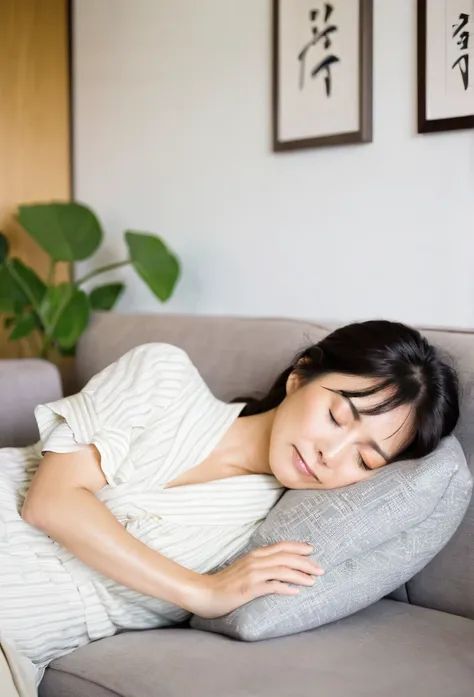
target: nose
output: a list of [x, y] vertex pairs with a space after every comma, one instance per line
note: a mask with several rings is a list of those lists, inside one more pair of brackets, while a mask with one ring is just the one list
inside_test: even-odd
[[350, 434], [341, 434], [341, 437], [334, 440], [324, 446], [322, 450], [319, 450], [318, 454], [322, 465], [329, 467], [334, 464], [346, 450], [349, 446], [351, 442]]

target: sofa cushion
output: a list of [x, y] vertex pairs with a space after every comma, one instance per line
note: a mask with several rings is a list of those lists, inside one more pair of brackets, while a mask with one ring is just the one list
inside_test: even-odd
[[317, 630], [290, 637], [251, 644], [189, 629], [167, 629], [123, 634], [91, 644], [54, 662], [47, 671], [40, 689], [40, 697], [176, 697], [244, 697], [313, 697], [318, 694], [336, 697], [397, 697], [401, 696], [464, 697], [471, 695], [474, 682], [474, 622], [463, 618], [387, 600], [383, 600], [365, 611]]
[[229, 560], [226, 565], [254, 549], [283, 540], [301, 540], [314, 544], [314, 557], [325, 570], [325, 576], [317, 578], [314, 587], [302, 587], [298, 596], [268, 595], [257, 599], [223, 617], [211, 620], [193, 617], [190, 624], [195, 628], [226, 634], [235, 638], [251, 641], [286, 635], [308, 630], [349, 615], [373, 603], [392, 591], [420, 571], [448, 541], [458, 527], [466, 511], [472, 490], [472, 479], [461, 447], [455, 436], [445, 439], [433, 453], [421, 459], [395, 463], [378, 471], [372, 479], [348, 487], [330, 491], [287, 491], [253, 535], [248, 544], [240, 553]]

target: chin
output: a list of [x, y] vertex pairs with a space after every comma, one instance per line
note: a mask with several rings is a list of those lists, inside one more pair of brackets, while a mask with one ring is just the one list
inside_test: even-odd
[[288, 469], [284, 467], [273, 466], [271, 463], [270, 468], [272, 474], [282, 486], [288, 489], [292, 489], [296, 488], [297, 483], [294, 477], [292, 478], [290, 473], [286, 470]]
[[305, 482], [300, 481], [295, 484], [296, 485], [289, 487], [296, 490], [321, 490], [326, 488], [321, 484], [320, 484], [315, 481], [313, 481]]

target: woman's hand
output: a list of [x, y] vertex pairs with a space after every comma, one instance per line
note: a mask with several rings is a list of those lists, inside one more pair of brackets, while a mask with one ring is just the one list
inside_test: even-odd
[[311, 546], [304, 543], [294, 542], [280, 542], [253, 551], [226, 568], [214, 574], [202, 576], [190, 609], [193, 613], [205, 618], [216, 618], [224, 615], [256, 598], [269, 594], [288, 595], [298, 595], [299, 588], [287, 585], [312, 586], [315, 581], [314, 576], [320, 576], [325, 572], [307, 556], [313, 551]]

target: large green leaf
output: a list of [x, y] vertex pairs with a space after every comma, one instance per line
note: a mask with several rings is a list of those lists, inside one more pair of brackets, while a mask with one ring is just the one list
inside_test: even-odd
[[7, 313], [14, 312], [16, 315], [29, 305], [39, 305], [46, 291], [46, 287], [44, 283], [37, 275], [34, 270], [27, 266], [18, 259], [7, 259], [5, 263], [0, 266], [0, 312]]
[[47, 328], [56, 323], [64, 310], [70, 301], [75, 291], [75, 286], [71, 283], [66, 282], [57, 285], [48, 287], [40, 306], [40, 313]]
[[17, 340], [28, 336], [36, 329], [40, 326], [38, 315], [33, 311], [29, 311], [16, 317], [13, 323], [13, 329], [9, 336], [9, 340]]
[[27, 296], [12, 276], [6, 264], [0, 266], [0, 313], [12, 313], [16, 314], [19, 312], [29, 304], [29, 300]]
[[70, 262], [86, 259], [94, 253], [101, 243], [103, 234], [99, 221], [93, 212], [87, 207], [81, 204], [70, 202], [68, 203], [59, 203], [24, 205], [20, 206], [18, 218], [20, 223], [25, 229], [48, 254], [56, 261], [66, 261]]
[[69, 349], [73, 348], [86, 328], [89, 320], [90, 310], [89, 301], [87, 296], [84, 291], [75, 289], [71, 298], [62, 313], [53, 331], [53, 337], [62, 349]]
[[92, 310], [103, 310], [107, 311], [112, 309], [122, 293], [124, 289], [124, 284], [120, 283], [114, 283], [101, 286], [93, 289], [89, 296], [90, 305]]
[[131, 261], [137, 272], [150, 288], [155, 295], [163, 302], [169, 299], [172, 293], [180, 274], [180, 265], [178, 259], [167, 247], [161, 239], [151, 234], [128, 231], [124, 234], [129, 248]]
[[48, 288], [41, 306], [41, 315], [45, 321], [47, 333], [51, 340], [55, 341], [63, 351], [73, 348], [78, 339], [88, 324], [90, 309], [87, 295], [70, 283], [64, 283]]
[[1, 232], [0, 235], [0, 265], [4, 262], [8, 255], [9, 247], [8, 239]]
[[11, 274], [28, 298], [30, 304], [40, 304], [46, 292], [46, 285], [38, 276], [32, 268], [25, 265], [21, 260], [15, 258], [8, 261], [6, 265]]

